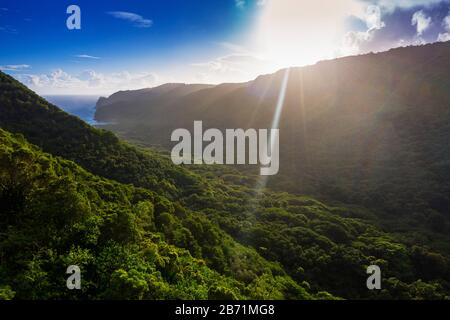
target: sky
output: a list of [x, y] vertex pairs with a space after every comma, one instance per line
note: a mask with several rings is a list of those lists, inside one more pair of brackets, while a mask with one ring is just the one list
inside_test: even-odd
[[[423, 44], [450, 40], [450, 0], [213, 0], [95, 0], [0, 0], [0, 68], [40, 94], [79, 94], [108, 95], [120, 90], [129, 90], [156, 86], [167, 82], [204, 83], [242, 82], [251, 80], [259, 75], [273, 72], [284, 67], [313, 64], [320, 60], [387, 50], [394, 47]], [[74, 20], [73, 11], [69, 10], [71, 5], [76, 5], [80, 11], [79, 19]], [[68, 19], [71, 25], [79, 21], [79, 29], [68, 28]]]

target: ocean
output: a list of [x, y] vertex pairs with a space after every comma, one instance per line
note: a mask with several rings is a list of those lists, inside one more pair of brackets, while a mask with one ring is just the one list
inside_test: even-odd
[[84, 95], [50, 95], [48, 96], [43, 96], [46, 100], [62, 109], [67, 112], [78, 117], [88, 123], [92, 125], [98, 124], [94, 119], [95, 109], [96, 103], [99, 97], [100, 96]]

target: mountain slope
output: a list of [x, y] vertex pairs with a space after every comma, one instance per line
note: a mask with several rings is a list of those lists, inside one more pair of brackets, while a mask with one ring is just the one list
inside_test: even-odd
[[[113, 122], [120, 121], [123, 116], [129, 116], [138, 117], [146, 111], [146, 105], [150, 103], [155, 104], [161, 103], [166, 104], [184, 97], [195, 92], [212, 87], [211, 85], [181, 84], [173, 83], [175, 84], [165, 84], [155, 88], [146, 89], [131, 91], [123, 91], [115, 93], [106, 99], [104, 98], [100, 98], [96, 107], [96, 117], [101, 118], [106, 122]], [[131, 100], [133, 100], [132, 108], [122, 109], [124, 102]]]
[[[206, 266], [205, 261], [191, 257], [189, 251], [168, 244], [164, 239], [179, 238], [190, 236], [190, 245], [206, 251], [208, 246], [198, 243], [175, 215], [169, 217], [165, 207], [169, 202], [146, 190], [124, 185], [94, 176], [72, 162], [54, 157], [27, 143], [22, 137], [14, 136], [0, 129], [0, 271], [0, 300], [8, 294], [8, 298], [31, 299], [195, 299], [233, 298], [312, 299], [311, 295], [282, 273], [279, 268], [265, 261], [250, 250], [239, 246], [219, 230], [201, 220], [200, 216], [185, 211], [185, 222], [202, 223], [203, 235], [214, 250], [220, 250], [216, 236], [231, 255], [229, 276], [221, 275]], [[75, 264], [82, 269], [82, 288], [80, 292], [67, 290], [64, 277], [66, 267]], [[239, 268], [253, 274], [244, 280], [239, 277], [232, 264], [239, 262]], [[263, 284], [271, 287], [270, 292], [264, 288]]]
[[[121, 110], [116, 124], [107, 126], [124, 138], [144, 144], [171, 147], [170, 134], [176, 128], [192, 129], [194, 120], [203, 120], [203, 128], [267, 128], [271, 126], [283, 79], [288, 71], [289, 77], [280, 123], [280, 174], [269, 178], [268, 185], [274, 189], [313, 195], [325, 199], [366, 206], [377, 210], [384, 220], [390, 220], [388, 226], [397, 225], [392, 229], [406, 229], [425, 224], [434, 232], [448, 233], [450, 205], [450, 116], [450, 42], [414, 47], [400, 48], [377, 54], [371, 54], [321, 62], [313, 66], [283, 70], [274, 74], [261, 76], [249, 83], [220, 85], [194, 92], [175, 101], [136, 101], [132, 99], [115, 104], [115, 110]], [[109, 115], [107, 105], [96, 116], [101, 121]], [[135, 117], [133, 111], [136, 107], [140, 110], [139, 117]]]
[[202, 189], [188, 172], [174, 166], [168, 161], [155, 154], [149, 155], [120, 141], [110, 132], [93, 128], [81, 120], [68, 114], [60, 109], [49, 103], [9, 76], [0, 72], [0, 127], [14, 133], [21, 133], [32, 143], [40, 147], [45, 151], [74, 161], [91, 172], [109, 178], [125, 183], [132, 183], [138, 186], [150, 188], [171, 197], [180, 196], [175, 193], [185, 188], [188, 192], [198, 191]]
[[[197, 168], [206, 171], [200, 175], [184, 168], [175, 166], [163, 156], [122, 143], [113, 134], [93, 128], [59, 110], [4, 74], [0, 74], [0, 126], [21, 135], [49, 153], [69, 159], [102, 178], [89, 176], [95, 180], [107, 178], [146, 189], [107, 183], [106, 191], [93, 185], [94, 191], [89, 191], [90, 178], [82, 179], [87, 173], [70, 162], [69, 167], [60, 178], [80, 177], [73, 185], [83, 192], [67, 193], [76, 199], [83, 197], [82, 207], [95, 207], [98, 199], [94, 194], [106, 193], [102, 206], [115, 226], [107, 230], [107, 239], [114, 239], [122, 234], [121, 227], [127, 230], [152, 203], [154, 207], [155, 227], [143, 239], [158, 237], [175, 249], [186, 248], [192, 257], [203, 260], [207, 267], [233, 282], [227, 290], [217, 292], [212, 296], [230, 295], [229, 288], [236, 297], [293, 298], [331, 298], [325, 291], [344, 298], [367, 298], [441, 299], [449, 295], [449, 267], [448, 250], [441, 253], [429, 248], [427, 238], [400, 238], [377, 227], [377, 219], [371, 211], [356, 207], [351, 208], [324, 204], [311, 198], [255, 189], [256, 180], [227, 168], [219, 167], [217, 174], [208, 168]], [[0, 234], [8, 234], [0, 246], [6, 257], [10, 257], [2, 270], [13, 280], [25, 269], [13, 263], [18, 259], [11, 252], [20, 252], [25, 243], [8, 232], [11, 227], [26, 230], [33, 225], [46, 231], [47, 216], [35, 215], [24, 207], [14, 207], [15, 203], [28, 203], [10, 200], [16, 189], [7, 187], [0, 190], [1, 202], [9, 212], [18, 212], [17, 219], [9, 220], [10, 214], [6, 214], [6, 223], [0, 226]], [[21, 153], [22, 144], [11, 143], [7, 137], [1, 144], [5, 159], [13, 159], [13, 167], [6, 161], [2, 170], [7, 176], [15, 172], [24, 173], [24, 182], [19, 189], [25, 186], [34, 186], [34, 173], [41, 173], [36, 157], [27, 158]], [[68, 208], [68, 215], [75, 214], [78, 206], [69, 206], [58, 197], [68, 189], [52, 189], [45, 184], [40, 190], [45, 196], [41, 202], [39, 195], [25, 198], [53, 217], [61, 207]], [[375, 263], [381, 265], [386, 282], [382, 292], [366, 290], [366, 266]], [[51, 231], [43, 235], [65, 240], [62, 228], [54, 227], [50, 220]], [[31, 274], [51, 273], [51, 264], [43, 264]], [[13, 288], [27, 285], [19, 278], [18, 282], [0, 283]], [[56, 249], [66, 254], [72, 237]], [[450, 243], [445, 234], [437, 234], [444, 247]], [[122, 255], [124, 260], [134, 259], [136, 252], [127, 252]], [[142, 234], [139, 224], [126, 234]], [[149, 204], [135, 209], [136, 203], [149, 198]], [[95, 214], [90, 216], [94, 226], [102, 225]], [[199, 297], [205, 297], [206, 287], [199, 286]], [[45, 164], [43, 178], [53, 173]], [[33, 246], [27, 257], [40, 253]], [[72, 224], [55, 219], [56, 226]], [[129, 278], [120, 271], [117, 277], [121, 279]], [[10, 250], [8, 244], [11, 239], [16, 250]], [[140, 283], [140, 276], [132, 275], [133, 279]], [[120, 292], [120, 286], [110, 294]], [[132, 294], [124, 293], [131, 298], [137, 298]], [[135, 199], [134, 189], [140, 196]], [[120, 238], [121, 244], [129, 240]], [[93, 255], [97, 259], [99, 253], [95, 251]], [[43, 243], [52, 240], [44, 237]], [[250, 295], [246, 288], [256, 293]], [[171, 276], [178, 277], [178, 271]]]

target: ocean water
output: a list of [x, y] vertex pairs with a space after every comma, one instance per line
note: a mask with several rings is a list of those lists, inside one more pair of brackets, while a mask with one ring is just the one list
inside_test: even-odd
[[49, 96], [43, 96], [46, 100], [62, 109], [67, 112], [78, 117], [88, 123], [92, 125], [98, 124], [94, 119], [95, 109], [96, 103], [99, 97], [100, 96], [84, 95], [51, 95]]

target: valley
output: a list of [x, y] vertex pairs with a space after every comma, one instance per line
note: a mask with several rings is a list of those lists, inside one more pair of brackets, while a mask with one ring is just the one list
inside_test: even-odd
[[[173, 165], [168, 149], [153, 149], [150, 144], [164, 144], [174, 126], [182, 128], [202, 112], [205, 119], [204, 128], [268, 128], [283, 72], [256, 78], [255, 82], [214, 87], [172, 85], [140, 92], [135, 102], [124, 99], [134, 92], [117, 94], [118, 103], [102, 99], [96, 113], [97, 121], [114, 121], [117, 124], [106, 126], [128, 140], [128, 143], [109, 131], [93, 127], [76, 117], [69, 115], [4, 73], [0, 73], [0, 298], [34, 299], [446, 299], [449, 296], [448, 145], [448, 74], [443, 67], [428, 67], [428, 78], [414, 80], [392, 69], [388, 76], [397, 81], [383, 88], [375, 79], [399, 63], [396, 50], [401, 50], [403, 68], [406, 62], [418, 66], [421, 56], [433, 52], [441, 58], [440, 64], [446, 66], [449, 44], [398, 49], [377, 55], [348, 58], [291, 71], [283, 112], [280, 117], [280, 174], [263, 181], [254, 168], [214, 165]], [[334, 96], [344, 100], [330, 100], [329, 88], [319, 95], [320, 86], [344, 86], [338, 92], [344, 92], [350, 80], [341, 78], [326, 84], [321, 75], [341, 67], [355, 70], [352, 77], [360, 82], [360, 75], [365, 74], [364, 104], [357, 93]], [[59, 276], [72, 263], [89, 271], [82, 277], [85, 285], [77, 292], [67, 291]], [[376, 265], [382, 269], [383, 280], [381, 290], [367, 290], [367, 266]], [[426, 104], [413, 94], [426, 80]], [[247, 101], [239, 117], [235, 117], [233, 100]], [[309, 84], [302, 99], [298, 100], [298, 86]], [[164, 107], [167, 117], [154, 119], [154, 113]], [[181, 95], [184, 106], [181, 111], [175, 102]], [[265, 102], [257, 103], [259, 94], [264, 94]], [[352, 107], [344, 103], [350, 96]]]

